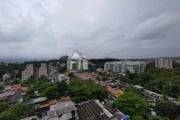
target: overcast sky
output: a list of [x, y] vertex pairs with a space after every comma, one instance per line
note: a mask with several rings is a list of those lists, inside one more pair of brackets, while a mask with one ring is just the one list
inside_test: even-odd
[[83, 53], [90, 58], [99, 57], [133, 58], [170, 56], [180, 56], [180, 0], [0, 0], [0, 58], [5, 57], [14, 58], [18, 57], [25, 58], [58, 58], [63, 55], [70, 54], [75, 49]]

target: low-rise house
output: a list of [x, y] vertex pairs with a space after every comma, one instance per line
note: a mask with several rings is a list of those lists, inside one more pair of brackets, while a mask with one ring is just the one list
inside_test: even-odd
[[33, 118], [33, 119], [40, 120], [130, 120], [130, 117], [117, 110], [110, 110], [105, 107], [97, 100], [91, 100], [83, 102], [76, 104], [72, 102], [70, 97], [63, 97], [59, 100], [53, 100], [48, 102], [50, 103], [44, 104], [39, 106], [39, 110], [37, 110], [37, 116], [34, 116], [23, 119], [21, 120], [29, 120]]
[[124, 115], [122, 112], [118, 111], [112, 111], [106, 108], [97, 100], [88, 100], [90, 101], [86, 101], [81, 103], [76, 104], [77, 111], [79, 118], [79, 120], [130, 120], [129, 116]]
[[107, 86], [107, 91], [111, 93], [111, 94], [117, 98], [124, 93], [123, 92], [121, 89], [115, 88], [110, 87], [112, 86]]
[[60, 98], [60, 101], [67, 102], [67, 101], [71, 101], [71, 97], [69, 96], [64, 96]]
[[37, 111], [38, 111], [38, 117], [36, 117], [40, 120], [48, 119], [49, 120], [77, 120], [78, 118], [78, 116], [76, 110], [75, 103], [72, 102], [70, 97], [61, 97], [61, 99], [59, 100], [53, 100], [49, 101], [49, 103], [41, 105], [39, 107]]
[[44, 102], [47, 100], [47, 97], [37, 97], [39, 98], [31, 99], [29, 103], [32, 104], [36, 104]]
[[124, 93], [123, 92], [121, 89], [117, 88], [112, 88], [109, 84], [105, 83], [101, 83], [101, 86], [105, 87], [110, 94], [117, 98]]
[[[147, 98], [146, 101], [150, 103], [154, 103], [153, 104], [158, 100], [164, 97], [163, 95], [152, 91], [148, 90], [143, 87], [139, 85], [134, 85], [134, 88], [141, 90]], [[175, 103], [177, 102], [175, 98], [169, 96], [165, 96], [168, 97], [166, 98]]]
[[76, 108], [74, 103], [70, 101], [66, 102], [60, 102], [53, 106], [51, 106], [51, 108], [49, 112], [47, 114], [47, 118], [52, 119], [52, 120], [56, 118], [58, 118], [60, 120], [77, 120], [78, 116], [77, 115]]
[[97, 68], [96, 71], [99, 72], [103, 72], [104, 69], [102, 68]]
[[67, 96], [67, 97], [64, 96], [62, 97], [58, 100], [52, 100], [45, 104], [42, 104], [37, 106], [37, 110], [40, 111], [43, 109], [47, 109], [47, 111], [51, 109], [49, 108], [55, 105], [60, 102], [67, 102], [71, 101], [71, 97]]
[[2, 77], [3, 81], [8, 80], [10, 80], [11, 76], [10, 73], [6, 73], [2, 75]]
[[92, 73], [85, 72], [81, 73], [75, 72], [77, 73], [74, 73], [75, 76], [83, 80], [89, 80], [94, 78]]
[[15, 94], [9, 97], [8, 102], [10, 104], [14, 104], [18, 102], [21, 103], [19, 102], [23, 102], [23, 97], [21, 93], [17, 92]]
[[4, 90], [8, 90], [11, 89], [11, 85], [5, 85], [4, 88]]
[[13, 84], [11, 87], [14, 89], [18, 89], [22, 88], [21, 84]]
[[61, 67], [66, 67], [66, 64], [65, 63], [61, 63], [60, 66]]
[[23, 95], [24, 95], [28, 92], [28, 88], [27, 87], [23, 87], [19, 84], [15, 84], [13, 85], [5, 85], [4, 88], [0, 93], [0, 101], [5, 101], [10, 104], [13, 104], [19, 102], [23, 102]]
[[10, 104], [13, 104], [18, 102], [22, 102], [23, 101], [23, 97], [21, 92], [13, 90], [14, 89], [5, 89], [7, 90], [2, 90], [0, 94], [0, 102], [6, 102]]
[[57, 74], [57, 81], [67, 81], [68, 82], [70, 78], [65, 74]]
[[38, 120], [37, 117], [38, 116], [32, 116], [28, 117], [20, 120]]
[[28, 87], [22, 87], [21, 84], [12, 84], [14, 85], [9, 85], [5, 86], [5, 89], [11, 89], [15, 91], [21, 92], [22, 95], [26, 95], [26, 94], [28, 91]]

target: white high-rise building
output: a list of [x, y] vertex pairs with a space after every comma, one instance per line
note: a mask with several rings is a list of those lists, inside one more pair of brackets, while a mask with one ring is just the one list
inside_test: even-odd
[[106, 62], [104, 65], [104, 69], [107, 70], [112, 70], [110, 71], [119, 73], [123, 74], [127, 72], [125, 71], [129, 71], [131, 73], [135, 73], [144, 72], [144, 70], [146, 66], [146, 65], [145, 61], [115, 61], [113, 62]]
[[155, 67], [158, 68], [171, 69], [173, 68], [172, 61], [172, 59], [167, 59], [163, 58], [165, 59], [162, 58], [160, 59], [156, 59], [155, 62]]
[[34, 69], [33, 64], [27, 64], [25, 69], [26, 70], [22, 71], [22, 79], [23, 81], [26, 80], [31, 77], [34, 73]]
[[81, 53], [75, 50], [68, 58], [67, 63], [67, 70], [70, 71], [79, 71], [88, 70], [88, 60], [86, 56], [85, 56]]
[[47, 67], [45, 63], [41, 63], [41, 65], [38, 72], [38, 77], [44, 76], [48, 77], [47, 71]]
[[177, 63], [180, 64], [180, 59], [178, 59], [174, 61]]

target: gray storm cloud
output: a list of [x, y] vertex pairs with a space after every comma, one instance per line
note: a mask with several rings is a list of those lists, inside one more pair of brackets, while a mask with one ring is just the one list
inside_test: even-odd
[[0, 53], [1, 57], [16, 57], [39, 58], [57, 58], [62, 55], [69, 54], [72, 50], [76, 49], [84, 53], [90, 57], [105, 57], [128, 58], [172, 56], [179, 56], [180, 46], [179, 48], [180, 42], [180, 6], [179, 8], [180, 0], [174, 0], [173, 1], [165, 0], [160, 1], [154, 0], [149, 1], [139, 0], [112, 0], [114, 1], [106, 0], [61, 0], [5, 0], [0, 2]]

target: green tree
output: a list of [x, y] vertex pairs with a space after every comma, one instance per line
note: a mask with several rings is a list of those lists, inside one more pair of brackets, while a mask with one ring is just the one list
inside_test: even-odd
[[18, 119], [15, 114], [8, 112], [10, 111], [4, 111], [6, 112], [2, 112], [0, 115], [0, 120], [18, 120]]
[[8, 103], [4, 102], [0, 103], [0, 113], [8, 109]]
[[70, 93], [74, 102], [80, 102], [85, 101], [91, 99], [98, 99], [102, 101], [103, 99], [108, 97], [106, 89], [101, 87], [102, 86], [95, 84], [92, 80], [82, 81], [84, 80], [73, 79], [75, 80], [71, 80], [69, 85]]
[[[180, 96], [180, 69], [171, 69], [173, 70], [160, 69], [149, 67], [151, 68], [146, 69], [145, 72], [141, 73], [132, 74], [128, 72], [126, 76], [124, 76], [126, 78], [125, 81], [132, 84], [137, 84], [142, 86], [146, 89], [153, 90], [151, 91], [156, 91], [158, 93], [170, 96], [175, 98], [179, 98]], [[121, 77], [122, 79], [120, 80], [125, 80], [123, 79], [125, 78]]]
[[19, 120], [23, 118], [27, 117], [32, 114], [33, 110], [31, 105], [21, 103], [17, 103], [11, 106], [11, 107], [0, 114], [0, 120]]
[[49, 82], [50, 81], [46, 76], [42, 76], [37, 80]]
[[157, 112], [157, 114], [161, 115], [159, 116], [164, 116], [170, 118], [170, 119], [174, 119], [179, 115], [178, 111], [179, 111], [177, 106], [166, 98], [164, 98], [162, 99], [157, 101], [156, 103], [156, 107], [155, 108]]
[[13, 83], [10, 84], [19, 84], [20, 82], [20, 80], [17, 80], [17, 79], [11, 82]]
[[132, 120], [144, 120], [143, 116], [137, 115], [136, 115], [132, 117]]
[[36, 79], [34, 75], [33, 74], [30, 78], [22, 82], [22, 85], [25, 86], [29, 86], [35, 83], [36, 81]]
[[115, 101], [113, 105], [113, 106], [117, 108], [126, 114], [128, 114], [133, 117], [133, 116], [136, 117], [137, 117], [138, 114], [138, 118], [140, 116], [144, 116], [147, 112], [148, 108], [148, 104], [141, 98], [135, 93], [131, 92], [126, 92], [128, 93], [124, 93], [121, 97], [120, 95]]
[[59, 98], [59, 94], [57, 90], [57, 86], [53, 85], [54, 86], [50, 86], [45, 89], [42, 94], [44, 96], [45, 96], [50, 99], [55, 99]]
[[57, 91], [58, 91], [60, 96], [64, 96], [68, 94], [68, 86], [66, 82], [64, 81], [60, 81], [62, 82], [58, 82], [57, 85]]
[[59, 70], [57, 70], [61, 73], [63, 73], [67, 71], [67, 67], [65, 66], [63, 67], [59, 67]]
[[67, 75], [71, 78], [75, 78], [76, 76], [75, 77], [74, 72], [73, 74], [72, 72]]
[[108, 77], [105, 75], [103, 75], [101, 80], [104, 81], [108, 80]]
[[153, 116], [148, 119], [150, 120], [170, 120], [166, 117], [157, 116]]
[[13, 114], [14, 114], [18, 120], [23, 118], [26, 117], [33, 112], [33, 110], [32, 106], [27, 104], [21, 103], [17, 103], [13, 105], [6, 111]]

